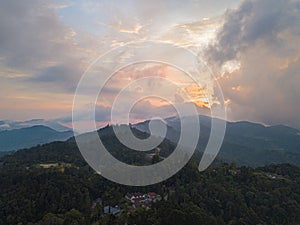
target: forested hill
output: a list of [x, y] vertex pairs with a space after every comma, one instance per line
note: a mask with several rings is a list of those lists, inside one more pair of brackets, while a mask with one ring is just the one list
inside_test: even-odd
[[48, 143], [56, 141], [64, 141], [68, 139], [73, 136], [73, 131], [64, 131], [60, 132], [45, 126], [37, 125], [39, 126], [35, 126], [17, 129], [10, 130], [0, 131], [0, 152], [13, 151], [18, 150], [22, 148], [29, 148], [37, 145], [42, 144]]
[[[287, 163], [300, 166], [300, 131], [290, 127], [280, 125], [278, 126], [263, 126], [265, 125], [255, 123], [242, 121], [243, 122], [226, 122], [226, 132], [222, 146], [218, 156], [222, 161], [229, 162], [234, 162], [239, 165], [244, 165], [254, 167], [268, 165], [274, 163], [278, 164]], [[175, 117], [167, 118], [163, 121], [167, 126], [167, 131], [166, 138], [174, 143], [178, 142], [180, 135], [181, 125], [186, 124], [190, 128], [190, 132], [194, 132], [194, 130], [200, 129], [200, 135], [197, 150], [203, 152], [206, 146], [211, 133], [211, 126], [212, 118], [210, 117], [199, 115], [200, 126], [194, 123], [195, 117], [187, 117], [181, 118]], [[149, 133], [149, 121], [145, 121], [141, 123], [135, 124], [134, 127], [142, 131]]]
[[[73, 140], [65, 142], [57, 142], [17, 152], [1, 159], [0, 166], [0, 225], [14, 225], [18, 224], [29, 225], [75, 225], [125, 224], [150, 225], [189, 225], [214, 224], [218, 225], [233, 224], [300, 224], [300, 168], [286, 164], [282, 165], [274, 165], [253, 169], [249, 167], [238, 167], [234, 165], [217, 163], [204, 172], [197, 172], [197, 159], [192, 159], [188, 165], [175, 176], [160, 184], [140, 188], [118, 185], [103, 178], [94, 172], [83, 160]], [[125, 198], [126, 193], [144, 193], [155, 192], [164, 198], [160, 201], [151, 204], [148, 208], [140, 206], [134, 208]], [[131, 164], [140, 159], [141, 155], [121, 154], [120, 158], [126, 161], [133, 157]], [[109, 131], [102, 138], [106, 140], [107, 145], [112, 144], [117, 145]], [[115, 215], [111, 212], [104, 210], [108, 206], [118, 206], [119, 213]], [[166, 141], [160, 146], [166, 149], [172, 144]], [[146, 159], [145, 163], [155, 163]], [[101, 204], [96, 203], [101, 199]]]

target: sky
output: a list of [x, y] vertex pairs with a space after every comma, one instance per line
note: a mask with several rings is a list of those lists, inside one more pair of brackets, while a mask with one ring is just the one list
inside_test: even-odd
[[[26, 120], [39, 118], [56, 120], [69, 125], [72, 120], [72, 110], [75, 91], [82, 76], [100, 56], [108, 52], [128, 45], [138, 51], [138, 43], [153, 41], [186, 49], [202, 60], [211, 71], [221, 88], [226, 105], [228, 119], [233, 121], [246, 120], [262, 123], [268, 125], [284, 124], [300, 129], [300, 90], [299, 86], [300, 82], [300, 0], [220, 0], [216, 1], [192, 0], [183, 1], [175, 0], [158, 1], [136, 0], [81, 0], [29, 0], [25, 1], [11, 0], [0, 0], [0, 120]], [[130, 114], [131, 121], [135, 122], [156, 116], [167, 117], [175, 113], [174, 105], [185, 106], [193, 103], [201, 113], [208, 114], [213, 104], [217, 104], [214, 87], [211, 80], [202, 74], [201, 81], [204, 85], [200, 87], [188, 77], [186, 72], [174, 66], [156, 62], [142, 62], [121, 68], [111, 76], [96, 102], [90, 101], [90, 96], [97, 87], [92, 81], [81, 99], [81, 108], [96, 107], [96, 120], [101, 125], [110, 120], [110, 113], [116, 99], [123, 88], [128, 87], [122, 94], [122, 98], [117, 105], [117, 120], [123, 118], [126, 107], [132, 99], [140, 99], [134, 105]], [[117, 56], [112, 53], [110, 59], [105, 61], [100, 58], [100, 64], [115, 65]], [[104, 67], [93, 68], [96, 72], [100, 81], [107, 73]], [[119, 60], [132, 60], [132, 50], [127, 49]], [[155, 77], [151, 84], [141, 81], [130, 86], [131, 81], [144, 78]], [[162, 52], [160, 57], [179, 57], [170, 52]], [[82, 112], [82, 121], [89, 118]]]

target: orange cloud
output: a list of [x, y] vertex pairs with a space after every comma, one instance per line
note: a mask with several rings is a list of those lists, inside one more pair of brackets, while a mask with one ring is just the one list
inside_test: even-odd
[[190, 97], [191, 97], [191, 101], [195, 103], [197, 106], [202, 107], [210, 108], [210, 105], [205, 94], [205, 89], [200, 87], [199, 86], [195, 84], [191, 84], [185, 88], [185, 90]]

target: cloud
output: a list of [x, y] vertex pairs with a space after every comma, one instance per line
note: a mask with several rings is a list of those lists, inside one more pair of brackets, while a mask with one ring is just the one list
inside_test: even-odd
[[219, 79], [224, 92], [225, 97], [228, 101], [229, 117], [234, 120], [245, 119], [262, 122], [268, 124], [276, 124], [281, 123], [300, 128], [300, 118], [299, 120], [300, 109], [297, 103], [300, 96], [300, 90], [298, 86], [300, 82], [300, 25], [300, 1], [296, 0], [247, 0], [242, 2], [238, 8], [233, 10], [229, 10], [226, 14], [224, 24], [217, 34], [217, 41], [207, 49], [207, 54], [211, 64], [216, 65], [219, 69], [229, 62], [238, 62], [240, 69], [227, 72]]
[[[222, 1], [190, 0], [185, 2], [176, 0], [156, 1], [141, 0], [127, 1], [98, 1], [94, 0], [80, 1], [69, 1], [68, 5], [38, 0], [19, 1], [15, 0], [5, 0], [0, 3], [0, 69], [2, 113], [11, 116], [15, 106], [33, 110], [31, 97], [39, 98], [34, 107], [38, 115], [47, 112], [53, 116], [57, 99], [68, 99], [59, 103], [64, 114], [63, 107], [68, 100], [71, 107], [74, 90], [81, 74], [91, 61], [114, 45], [124, 45], [125, 43], [151, 39], [167, 41], [199, 51], [210, 41], [216, 40], [207, 50], [205, 54], [212, 65], [224, 74], [219, 79], [228, 103], [229, 117], [235, 120], [244, 119], [259, 121], [270, 124], [279, 123], [300, 127], [300, 110], [298, 104], [300, 94], [298, 86], [300, 82], [299, 74], [300, 64], [300, 0], [245, 0], [235, 9], [228, 10], [224, 16], [223, 26], [218, 16], [228, 5], [232, 5], [238, 0]], [[107, 119], [108, 108], [117, 92], [128, 82], [128, 78], [136, 79], [160, 70], [145, 68], [142, 76], [137, 70], [123, 70], [125, 79], [112, 79], [105, 90], [105, 106], [99, 107], [99, 120]], [[152, 109], [145, 113], [146, 104], [136, 111], [135, 118], [141, 118], [145, 115], [150, 116], [155, 113]], [[164, 109], [168, 114], [170, 109], [155, 105], [157, 110]], [[126, 92], [128, 101], [136, 92]], [[33, 111], [27, 111], [27, 117], [33, 117]], [[172, 79], [176, 81], [174, 71], [172, 71]], [[178, 93], [168, 90], [176, 97]], [[6, 96], [15, 97], [14, 102]], [[131, 56], [124, 54], [124, 60]], [[54, 108], [50, 113], [49, 105]], [[57, 12], [69, 12], [61, 15]], [[219, 26], [219, 32], [214, 33]], [[99, 35], [98, 39], [93, 35]]]
[[[135, 123], [147, 120], [154, 118], [167, 118], [179, 115], [174, 106], [179, 107], [184, 116], [189, 116], [194, 114], [188, 110], [193, 104], [201, 115], [210, 115], [210, 110], [204, 107], [200, 107], [191, 102], [186, 102], [178, 103], [175, 105], [166, 104], [162, 105], [157, 105], [158, 99], [145, 99], [136, 103], [129, 113], [122, 108], [118, 108], [114, 113], [117, 117], [112, 120], [112, 110], [115, 110], [110, 107], [99, 104], [96, 105], [95, 110], [95, 121], [92, 119], [94, 119], [90, 112], [93, 112], [94, 108], [93, 104], [89, 104], [85, 105], [85, 110], [81, 110], [76, 113], [76, 118], [74, 118], [74, 122], [81, 127], [82, 131], [87, 131], [91, 128], [86, 125], [92, 122], [97, 124], [98, 128], [107, 125], [107, 123], [119, 124], [123, 124], [127, 120], [122, 120], [129, 116], [129, 120], [131, 123]], [[72, 117], [68, 116], [55, 119], [53, 121], [64, 124], [72, 128]]]
[[47, 89], [53, 91], [60, 91], [74, 93], [76, 89], [77, 84], [83, 72], [83, 69], [75, 62], [65, 62], [65, 63], [52, 66], [44, 68], [37, 72], [35, 76], [24, 79], [25, 82], [33, 82], [37, 84], [38, 84], [39, 88], [42, 89]]
[[131, 114], [130, 115], [133, 122], [136, 122], [145, 120], [150, 119], [155, 117], [168, 118], [174, 116], [178, 116], [178, 112], [176, 111], [176, 107], [181, 110], [184, 116], [188, 116], [193, 115], [193, 113], [187, 110], [189, 110], [192, 104], [193, 105], [194, 105], [200, 114], [205, 115], [210, 115], [210, 110], [204, 107], [201, 107], [192, 102], [183, 102], [174, 104], [172, 105], [170, 104], [158, 105], [154, 103], [152, 98], [152, 100], [146, 100], [138, 102], [132, 110]]
[[[94, 56], [91, 46], [87, 46], [86, 42], [95, 44], [95, 41], [91, 41], [91, 37], [86, 35], [79, 35], [73, 29], [62, 22], [58, 14], [58, 10], [67, 5], [55, 4], [51, 1], [33, 0], [24, 1], [10, 0], [5, 0], [1, 2], [0, 13], [0, 66], [5, 70], [12, 70], [22, 74], [26, 74], [26, 77], [14, 76], [15, 84], [19, 83], [39, 92], [53, 92], [70, 93], [74, 92], [77, 83], [90, 59]], [[83, 46], [79, 46], [79, 42], [83, 43]]]
[[67, 39], [71, 37], [71, 29], [61, 23], [53, 8], [44, 1], [38, 0], [19, 1], [15, 0], [5, 0], [1, 1], [0, 14], [0, 55], [4, 56], [2, 63], [10, 67], [30, 70], [34, 67], [40, 66], [40, 63], [46, 63], [50, 61], [54, 61], [61, 60], [66, 55], [66, 51], [71, 47], [68, 43]]
[[[180, 35], [181, 31], [186, 32], [185, 29], [178, 30], [177, 34], [174, 30], [175, 30], [177, 25], [192, 23], [196, 21], [201, 21], [205, 18], [218, 16], [228, 7], [236, 4], [239, 0], [218, 1], [194, 0], [188, 0], [184, 1], [176, 0], [167, 0], [163, 1], [157, 0], [150, 1], [146, 0], [114, 1], [107, 1], [87, 0], [85, 1], [78, 1], [73, 5], [73, 9], [85, 18], [83, 22], [81, 21], [76, 24], [82, 29], [88, 30], [93, 33], [97, 33], [101, 32], [113, 37], [113, 44], [115, 47], [117, 43], [121, 45], [133, 41], [149, 39], [153, 40], [167, 35], [169, 40], [171, 36], [175, 39], [178, 39], [177, 35], [183, 36], [181, 37], [184, 38], [185, 34]], [[97, 27], [95, 27], [95, 20], [97, 20]]]
[[281, 37], [287, 30], [290, 34], [299, 35], [299, 22], [300, 16], [299, 12], [300, 8], [300, 4], [298, 0], [280, 0], [276, 1], [270, 0], [247, 0], [242, 2], [238, 8], [233, 10], [228, 10], [225, 16], [225, 21], [223, 26], [218, 33], [217, 38], [217, 42], [208, 49], [208, 54], [210, 55], [211, 59], [220, 63], [236, 59], [239, 54], [259, 41], [263, 41], [266, 45], [273, 45], [275, 52], [280, 46], [280, 50], [284, 50], [283, 47], [285, 39]]

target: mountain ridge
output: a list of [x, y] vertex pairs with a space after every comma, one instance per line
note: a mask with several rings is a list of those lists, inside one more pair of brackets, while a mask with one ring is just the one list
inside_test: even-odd
[[24, 148], [28, 148], [33, 147], [37, 145], [49, 143], [55, 141], [65, 141], [73, 136], [73, 131], [68, 131], [60, 132], [53, 129], [49, 127], [42, 125], [37, 125], [30, 127], [22, 128], [11, 130], [0, 131], [0, 150], [1, 152], [18, 150]]
[[0, 120], [0, 131], [11, 130], [18, 129], [35, 126], [40, 125], [46, 126], [58, 131], [62, 132], [63, 131], [70, 131], [71, 129], [63, 125], [59, 122], [55, 120], [37, 119], [32, 119], [30, 120], [20, 121], [4, 120]]
[[[296, 165], [300, 165], [300, 141], [299, 130], [282, 125], [271, 126], [267, 126], [257, 123], [253, 123], [249, 121], [241, 121], [237, 122], [227, 122], [227, 128], [222, 146], [218, 155], [219, 159], [225, 162], [233, 162], [239, 165], [245, 165], [255, 167], [267, 165], [274, 163], [280, 164], [283, 163], [288, 163]], [[211, 118], [206, 116], [200, 115], [200, 137], [195, 153], [201, 156], [207, 144], [209, 138], [211, 126]], [[165, 139], [169, 141], [173, 145], [177, 145], [180, 135], [180, 122], [178, 117], [171, 117], [164, 120], [167, 125], [167, 133]], [[112, 126], [107, 126], [99, 129], [100, 136], [104, 136], [110, 144], [116, 148], [120, 145], [115, 143], [119, 142], [112, 135], [113, 131]], [[136, 129], [142, 132], [137, 135], [138, 137], [143, 139], [150, 135], [149, 124], [149, 120], [143, 122], [131, 125], [131, 129]], [[58, 137], [54, 140], [47, 139], [47, 142], [36, 142], [31, 146], [22, 146], [19, 148], [28, 148], [40, 144], [49, 143], [53, 141], [67, 141], [76, 142], [72, 134], [68, 132], [68, 136], [64, 138]], [[32, 136], [34, 136], [30, 129], [38, 130], [41, 129], [50, 133], [55, 132], [53, 129], [40, 126], [33, 126], [35, 127], [25, 129]], [[1, 137], [4, 133], [0, 131], [0, 150], [5, 151], [1, 149]], [[196, 129], [193, 124], [189, 124], [192, 133], [194, 128]], [[188, 116], [181, 121], [189, 123]], [[26, 144], [27, 139], [22, 138], [19, 142], [23, 140]], [[12, 140], [18, 140], [15, 136]], [[82, 135], [89, 135], [87, 133]], [[5, 138], [7, 141], [9, 138]]]
[[[260, 166], [267, 165], [273, 162], [276, 163], [290, 163], [300, 165], [300, 141], [299, 130], [284, 125], [266, 126], [265, 125], [248, 121], [230, 122], [226, 121], [226, 131], [223, 143], [218, 156], [225, 161], [234, 162], [241, 165]], [[197, 151], [203, 152], [207, 144], [210, 135], [211, 125], [211, 118], [207, 116], [199, 115], [200, 124], [200, 135], [197, 148]], [[180, 136], [180, 123], [188, 120], [188, 118], [182, 119], [171, 117], [163, 120], [167, 123], [167, 127], [171, 127], [172, 130], [167, 131], [167, 136], [166, 138], [176, 144]], [[145, 121], [134, 125], [134, 127], [145, 132], [149, 132], [148, 126], [150, 121]], [[199, 129], [192, 124], [190, 124], [191, 130], [189, 131], [193, 133], [193, 129]], [[245, 160], [249, 156], [249, 163]]]

